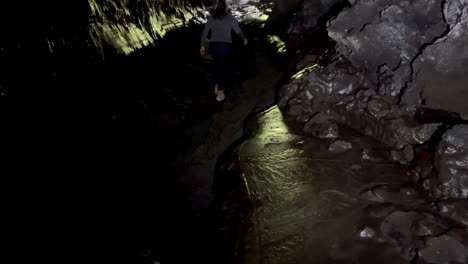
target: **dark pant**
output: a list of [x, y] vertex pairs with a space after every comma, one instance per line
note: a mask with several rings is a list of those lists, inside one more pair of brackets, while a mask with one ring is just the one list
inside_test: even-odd
[[231, 52], [231, 48], [232, 44], [225, 42], [210, 42], [210, 52], [213, 57], [215, 64], [215, 73], [216, 81], [219, 86], [219, 90], [224, 90], [227, 84], [229, 77], [229, 59]]

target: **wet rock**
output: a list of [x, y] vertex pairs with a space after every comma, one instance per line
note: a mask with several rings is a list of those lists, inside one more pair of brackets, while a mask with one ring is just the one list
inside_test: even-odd
[[392, 150], [390, 153], [391, 159], [394, 161], [404, 164], [408, 163], [407, 162], [403, 152], [401, 151]]
[[[428, 144], [424, 144], [426, 145], [421, 145], [414, 147], [414, 156], [412, 164], [412, 169], [410, 172], [410, 177], [413, 182], [421, 183], [425, 180], [430, 178], [435, 179], [436, 177], [432, 175], [435, 174], [434, 169], [432, 162], [432, 156], [431, 152], [433, 152]], [[428, 191], [430, 192], [431, 187], [429, 187], [424, 189]]]
[[414, 249], [423, 246], [422, 240], [416, 236], [416, 231], [414, 228], [414, 223], [418, 217], [418, 213], [414, 212], [408, 212], [396, 211], [387, 216], [380, 226], [380, 230], [387, 240], [400, 248], [402, 256], [408, 260], [413, 258], [415, 254]]
[[439, 235], [448, 230], [448, 227], [440, 222], [440, 219], [436, 219], [433, 215], [426, 214], [427, 218], [418, 222], [416, 226], [417, 230], [417, 235], [420, 237], [436, 236]]
[[431, 263], [460, 263], [460, 264], [468, 262], [468, 248], [459, 241], [453, 237], [447, 234], [437, 237], [432, 237], [427, 240], [425, 247], [419, 250], [420, 256], [424, 261]]
[[446, 233], [451, 236], [452, 236], [465, 246], [467, 249], [468, 247], [468, 228], [453, 228], [450, 232]]
[[[400, 186], [404, 181], [404, 166], [390, 162], [367, 162], [362, 165], [359, 155], [352, 155], [368, 143], [364, 138], [355, 139], [351, 141], [353, 149], [344, 155], [330, 155], [326, 140], [300, 136], [288, 136], [290, 130], [280, 124], [284, 116], [276, 109], [257, 117], [254, 136], [247, 140], [240, 151], [239, 158], [244, 176], [253, 200], [258, 200], [262, 203], [254, 208], [256, 217], [255, 228], [249, 228], [249, 240], [255, 241], [264, 253], [259, 256], [246, 256], [247, 262], [286, 263], [372, 263], [371, 256], [375, 263], [375, 252], [379, 252], [379, 257], [390, 260], [383, 263], [404, 263], [399, 256], [387, 258], [396, 254], [396, 247], [391, 247], [387, 240], [380, 243], [382, 236], [378, 221], [394, 211], [396, 206], [381, 203], [374, 214], [379, 218], [369, 219], [368, 214], [373, 203], [359, 200], [358, 191], [370, 185], [378, 185], [384, 183]], [[273, 138], [281, 142], [281, 148], [263, 148], [263, 144]], [[374, 148], [379, 150], [385, 147], [373, 141]], [[362, 166], [358, 173], [350, 169], [353, 164], [358, 169]], [[383, 245], [387, 249], [384, 254], [382, 249]], [[366, 261], [361, 260], [366, 253]]]
[[[459, 20], [451, 18], [459, 18], [463, 21], [466, 3], [462, 1], [451, 1], [444, 5], [442, 0], [425, 1], [421, 0], [411, 2], [384, 0], [374, 0], [370, 1], [351, 1], [352, 7], [344, 10], [329, 23], [328, 30], [329, 36], [337, 42], [337, 49], [341, 55], [340, 59], [327, 66], [296, 79], [281, 89], [279, 106], [286, 113], [297, 116], [311, 115], [320, 111], [326, 111], [334, 116], [332, 121], [347, 125], [395, 148], [400, 149], [407, 145], [422, 144], [427, 141], [437, 128], [439, 123], [422, 124], [408, 123], [407, 118], [412, 118], [411, 113], [404, 113], [396, 106], [400, 100], [401, 91], [410, 90], [413, 82], [418, 81], [415, 77], [418, 72], [414, 63], [435, 45], [443, 42], [447, 23], [462, 36], [466, 36]], [[412, 160], [410, 152], [407, 148], [405, 155], [405, 160]], [[304, 14], [298, 13], [298, 17], [304, 20], [309, 20]], [[458, 45], [463, 45], [463, 37], [458, 37]], [[303, 10], [309, 4], [304, 2]]]
[[330, 115], [328, 115], [322, 112], [319, 112], [312, 117], [308, 123], [317, 123], [321, 124], [326, 123], [330, 123]]
[[297, 70], [303, 69], [304, 68], [315, 63], [316, 62], [318, 58], [317, 55], [313, 54], [307, 54], [299, 61], [296, 67]]
[[[372, 82], [379, 85], [379, 94], [397, 96], [410, 78], [411, 69], [410, 65], [412, 60], [418, 53], [420, 48], [424, 43], [428, 43], [444, 32], [445, 26], [440, 8], [442, 0], [435, 0], [429, 1], [421, 0], [409, 2], [408, 1], [374, 0], [357, 2], [353, 7], [343, 11], [336, 19], [332, 21], [328, 29], [329, 36], [335, 40], [341, 53], [346, 55], [356, 66], [369, 69], [368, 76]], [[386, 80], [379, 80], [379, 68], [388, 67], [386, 71], [387, 76]]]
[[363, 229], [359, 231], [358, 235], [360, 238], [364, 238], [369, 239], [367, 238], [372, 238], [376, 235], [376, 231], [369, 227], [364, 227]]
[[374, 150], [366, 148], [362, 150], [361, 157], [364, 160], [373, 161], [377, 161], [382, 160], [382, 158], [377, 156]]
[[[466, 55], [461, 49], [467, 42], [466, 26], [467, 16], [466, 1], [420, 0], [410, 2], [401, 0], [371, 0], [369, 1], [350, 1], [351, 7], [345, 9], [335, 18], [331, 20], [327, 28], [329, 36], [337, 42], [337, 51], [342, 55], [339, 59], [325, 67], [296, 79], [280, 91], [280, 106], [285, 113], [296, 115], [311, 115], [319, 111], [326, 111], [333, 114], [333, 121], [348, 125], [361, 132], [398, 149], [402, 149], [407, 145], [422, 144], [427, 141], [438, 127], [441, 120], [424, 124], [407, 122], [408, 118], [413, 118], [411, 113], [403, 113], [399, 107], [427, 103], [430, 108], [437, 108], [457, 101], [458, 107], [443, 107], [444, 109], [461, 112], [460, 116], [464, 116], [462, 98], [466, 97], [466, 89], [461, 89], [466, 81], [463, 73], [467, 70]], [[454, 100], [447, 100], [438, 87], [444, 86], [449, 82]], [[432, 82], [426, 64], [434, 66], [441, 75], [435, 75], [440, 82]], [[314, 20], [299, 12], [296, 19], [314, 24]], [[423, 97], [411, 103], [405, 99], [410, 92]], [[413, 160], [408, 147], [405, 151], [405, 160]], [[305, 1], [300, 9], [305, 11], [312, 1]], [[433, 90], [434, 96], [424, 96]], [[455, 74], [453, 78], [448, 75], [452, 70]], [[315, 5], [316, 11], [321, 8]]]
[[386, 240], [397, 246], [402, 257], [408, 260], [414, 258], [417, 249], [420, 257], [425, 261], [431, 263], [465, 263], [468, 256], [468, 231], [465, 229], [452, 229], [451, 232], [449, 223], [429, 213], [395, 211], [386, 216], [380, 227], [380, 231]]
[[[386, 152], [390, 157], [381, 158], [373, 149], [364, 148], [361, 157], [368, 162], [391, 159], [403, 163], [416, 165], [411, 178], [428, 193], [423, 194], [412, 188], [381, 186], [363, 190], [359, 198], [371, 202], [384, 204], [393, 203], [378, 212], [370, 212], [368, 216], [384, 219], [374, 233], [366, 226], [358, 230], [358, 236], [363, 238], [382, 237], [393, 245], [409, 263], [412, 259], [418, 263], [467, 263], [466, 253], [447, 251], [446, 245], [458, 251], [466, 252], [465, 238], [459, 231], [446, 233], [453, 225], [465, 227], [468, 222], [467, 201], [468, 195], [468, 125], [457, 125], [445, 132], [440, 143], [432, 144], [439, 138], [441, 130], [449, 123], [460, 123], [462, 118], [468, 116], [467, 89], [468, 54], [465, 48], [468, 44], [468, 2], [464, 0], [376, 0], [350, 1], [351, 7], [345, 9], [327, 24], [328, 35], [337, 42], [336, 49], [339, 54], [332, 62], [317, 70], [297, 77], [281, 89], [279, 103], [281, 110], [288, 115], [292, 115], [305, 124], [304, 131], [323, 137], [331, 124], [345, 125], [386, 144], [395, 150]], [[303, 26], [294, 28], [295, 34], [315, 23], [314, 19], [300, 13], [296, 23]], [[401, 207], [414, 206], [433, 214], [411, 211], [405, 213]], [[443, 201], [434, 206], [421, 197], [428, 197]], [[322, 113], [323, 122], [311, 121], [316, 113]], [[328, 149], [344, 152], [347, 148], [332, 146]], [[431, 243], [425, 245], [423, 239], [428, 237]], [[419, 259], [414, 259], [419, 249]], [[422, 107], [425, 114], [421, 116]]]
[[390, 109], [390, 107], [388, 103], [382, 100], [373, 99], [367, 103], [367, 109], [371, 114], [375, 116], [376, 115], [381, 111]]
[[339, 130], [338, 125], [332, 123], [314, 124], [310, 124], [308, 122], [304, 128], [304, 132], [311, 134], [319, 138], [330, 139], [334, 139], [339, 137]]
[[406, 145], [403, 149], [404, 155], [407, 161], [410, 162], [413, 160], [415, 154], [414, 152], [414, 148], [410, 145]]
[[398, 117], [389, 117], [383, 118], [355, 111], [342, 111], [340, 117], [339, 122], [363, 133], [396, 149], [403, 149], [405, 145], [409, 145], [422, 144], [428, 140], [440, 125], [441, 124], [420, 124], [412, 122], [408, 122], [407, 117], [401, 116], [397, 111], [392, 113]]
[[335, 124], [329, 121], [329, 117], [326, 115], [322, 113], [318, 113], [311, 119], [306, 123], [303, 130], [304, 132], [315, 136], [319, 138], [331, 138], [329, 139], [338, 138], [339, 136], [339, 130], [338, 125]]
[[461, 116], [457, 113], [439, 109], [430, 109], [432, 108], [418, 106], [415, 112], [414, 117], [418, 122], [423, 123], [444, 123], [442, 122], [451, 123], [459, 123], [463, 121]]
[[374, 203], [376, 204], [371, 204], [367, 210], [368, 210], [367, 215], [372, 218], [379, 219], [383, 218], [387, 216], [397, 210], [396, 206], [382, 203]]
[[[444, 31], [436, 41], [424, 49], [421, 55], [414, 62], [414, 80], [409, 86], [403, 97], [404, 104], [416, 104], [420, 102], [431, 108], [442, 109], [452, 112], [457, 112], [465, 116], [468, 112], [468, 106], [465, 100], [468, 94], [466, 88], [466, 84], [468, 80], [466, 73], [468, 66], [468, 54], [465, 49], [468, 44], [468, 3], [464, 0], [450, 0], [445, 2], [442, 6], [444, 19], [446, 23]], [[446, 87], [442, 91], [440, 87]]]
[[299, 120], [303, 120], [305, 116], [309, 116], [310, 120], [306, 126], [306, 130], [314, 130], [312, 123], [325, 123], [325, 121], [315, 120], [317, 115], [328, 122], [343, 124], [374, 138], [394, 148], [401, 149], [406, 145], [422, 144], [427, 141], [438, 127], [438, 123], [421, 124], [409, 122], [403, 115], [411, 116], [413, 112], [391, 110], [389, 105], [384, 99], [373, 99], [369, 101], [370, 89], [364, 90], [359, 89], [363, 83], [363, 76], [344, 61], [334, 64], [324, 69], [322, 68], [313, 72], [307, 73], [283, 87], [280, 91], [279, 106], [285, 114], [294, 116]]
[[[283, 112], [293, 115], [298, 115], [298, 112], [302, 113], [309, 113], [310, 115], [328, 110], [328, 104], [342, 104], [344, 97], [357, 90], [362, 82], [363, 78], [354, 68], [342, 60], [326, 68], [320, 68], [314, 71], [305, 73], [284, 86], [280, 91], [280, 99], [278, 103]], [[328, 115], [333, 114], [332, 110]]]
[[352, 148], [352, 144], [348, 142], [339, 140], [334, 142], [329, 146], [328, 150], [331, 152], [336, 154], [343, 153]]
[[468, 125], [457, 125], [443, 134], [442, 140], [439, 144], [433, 161], [437, 175], [437, 185], [432, 187], [436, 196], [444, 199], [451, 198], [468, 198]]
[[434, 124], [425, 124], [413, 127], [404, 126], [402, 122], [402, 126], [397, 130], [397, 136], [398, 141], [397, 146], [399, 149], [403, 148], [405, 143], [412, 144], [422, 144], [429, 140], [432, 135], [441, 124], [436, 123]]
[[460, 199], [458, 200], [449, 200], [441, 202], [438, 204], [436, 209], [439, 214], [461, 226], [468, 228], [468, 199]]
[[418, 191], [412, 188], [403, 188], [399, 186], [390, 186], [383, 185], [365, 190], [361, 192], [360, 197], [363, 200], [382, 203], [388, 203], [401, 204], [412, 205], [424, 202], [420, 196]]

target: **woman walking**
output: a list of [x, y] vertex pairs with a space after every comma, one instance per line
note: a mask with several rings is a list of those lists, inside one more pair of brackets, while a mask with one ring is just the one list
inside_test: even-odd
[[[220, 102], [225, 100], [225, 95], [224, 90], [226, 87], [228, 72], [228, 60], [231, 53], [232, 39], [231, 33], [233, 31], [243, 39], [244, 45], [247, 45], [247, 40], [237, 21], [227, 10], [227, 6], [225, 0], [219, 0], [217, 6], [212, 15], [208, 19], [201, 37], [201, 46], [200, 51], [201, 55], [205, 55], [205, 45], [209, 43], [210, 52], [214, 59], [216, 68], [215, 72], [216, 78], [215, 92], [216, 94], [216, 100]], [[208, 41], [208, 35], [211, 30], [211, 36]]]

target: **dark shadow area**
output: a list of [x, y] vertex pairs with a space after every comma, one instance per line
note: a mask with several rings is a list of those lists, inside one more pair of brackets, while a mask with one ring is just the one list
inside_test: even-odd
[[[222, 263], [223, 252], [216, 250], [220, 238], [216, 237], [214, 220], [208, 216], [197, 216], [187, 199], [187, 190], [177, 184], [177, 179], [187, 166], [193, 149], [203, 142], [208, 131], [211, 116], [223, 107], [213, 99], [212, 61], [200, 59], [199, 45], [202, 26], [195, 24], [173, 30], [153, 46], [143, 48], [127, 56], [118, 54], [110, 47], [103, 47], [104, 57], [97, 53], [87, 39], [87, 5], [68, 5], [60, 15], [47, 10], [52, 4], [37, 9], [44, 12], [25, 19], [7, 29], [9, 40], [2, 43], [0, 101], [1, 119], [6, 147], [2, 149], [12, 162], [4, 167], [12, 173], [10, 193], [23, 198], [14, 202], [26, 212], [16, 217], [27, 219], [39, 204], [41, 209], [37, 211], [45, 220], [30, 225], [24, 229], [40, 233], [57, 228], [65, 231], [50, 236], [63, 243], [55, 249], [58, 255], [87, 262], [117, 263]], [[235, 39], [233, 91], [247, 78], [254, 76], [254, 67], [246, 62], [257, 47], [251, 46], [242, 49], [239, 39]], [[51, 39], [45, 39], [46, 35], [64, 39], [65, 44], [54, 47], [53, 52], [48, 52]], [[258, 25], [243, 25], [249, 39], [258, 34]], [[16, 179], [12, 175], [26, 175]]]

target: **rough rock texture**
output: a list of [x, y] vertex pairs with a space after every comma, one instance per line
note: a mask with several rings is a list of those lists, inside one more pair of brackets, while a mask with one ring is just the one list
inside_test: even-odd
[[[320, 137], [324, 137], [329, 134], [330, 126], [322, 126], [330, 122], [336, 122], [345, 124], [365, 134], [373, 137], [393, 147], [401, 149], [408, 145], [421, 144], [427, 141], [440, 124], [436, 123], [423, 124], [408, 120], [414, 113], [414, 109], [410, 108], [400, 109], [387, 103], [384, 97], [379, 95], [372, 88], [365, 88], [365, 78], [363, 72], [359, 72], [347, 61], [341, 59], [325, 68], [321, 68], [316, 71], [305, 73], [302, 77], [292, 81], [280, 91], [279, 105], [287, 115], [295, 116], [298, 121], [306, 123], [304, 130]], [[316, 131], [319, 127], [323, 128], [321, 133]], [[310, 128], [315, 123], [314, 129]], [[321, 117], [316, 119], [317, 115]]]
[[337, 141], [336, 141], [331, 144], [330, 145], [328, 149], [331, 153], [336, 153], [336, 154], [345, 152], [350, 149], [352, 148], [352, 144], [348, 142], [339, 140]]
[[452, 198], [468, 198], [468, 125], [458, 125], [449, 130], [443, 135], [442, 140], [439, 144], [433, 160], [436, 175], [436, 184], [431, 187], [436, 197], [445, 199]]
[[460, 113], [466, 120], [468, 112], [468, 104], [466, 104], [466, 98], [468, 98], [468, 89], [465, 87], [468, 80], [466, 73], [468, 68], [468, 51], [466, 47], [468, 46], [468, 1], [464, 0], [452, 0], [443, 2], [443, 18], [446, 23], [443, 37], [436, 40], [434, 44], [428, 46], [414, 62], [413, 67], [413, 81], [405, 93], [403, 102], [408, 104], [421, 103], [425, 104], [430, 107], [443, 109]]
[[329, 34], [337, 43], [337, 47], [341, 53], [351, 60], [353, 64], [357, 67], [366, 69], [367, 78], [378, 88], [378, 94], [397, 96], [411, 77], [412, 68], [412, 62], [419, 54], [424, 45], [432, 42], [444, 33], [446, 25], [443, 19], [441, 9], [441, 0], [398, 1], [384, 0], [377, 0], [373, 1], [357, 1], [353, 7], [342, 12], [336, 20], [332, 21], [328, 29]]
[[[412, 159], [408, 150], [411, 146], [425, 143], [445, 119], [434, 120], [435, 112], [429, 113], [433, 120], [420, 121], [416, 117], [421, 109], [444, 111], [446, 117], [455, 111], [459, 117], [467, 116], [464, 100], [467, 90], [464, 85], [466, 81], [463, 73], [467, 70], [465, 45], [467, 40], [468, 1], [452, 0], [411, 1], [395, 0], [371, 0], [369, 1], [350, 1], [351, 6], [343, 10], [337, 17], [330, 20], [327, 28], [329, 36], [336, 41], [337, 54], [330, 64], [293, 80], [280, 91], [279, 105], [284, 112], [295, 117], [299, 121], [306, 124], [305, 131], [321, 137], [331, 130], [329, 123], [342, 123], [398, 149], [406, 148], [407, 159]], [[318, 113], [327, 116], [327, 122], [315, 122], [312, 117]], [[315, 18], [309, 16], [310, 12], [305, 12], [300, 18], [314, 25]], [[307, 10], [311, 2], [306, 0], [300, 10]], [[302, 26], [296, 34], [302, 32], [306, 35], [308, 29]], [[439, 93], [441, 85], [448, 88]], [[330, 6], [323, 3], [319, 6]]]
[[345, 0], [307, 0], [302, 3], [301, 7], [297, 10], [296, 14], [296, 18], [290, 29], [298, 33], [304, 30], [308, 31], [315, 28], [318, 23], [320, 18], [330, 10], [336, 4], [341, 2], [345, 2]]
[[468, 125], [456, 125], [451, 128], [443, 132], [440, 138], [432, 148], [422, 150], [418, 156], [414, 161], [414, 166], [411, 172], [413, 181], [417, 182], [427, 193], [433, 200], [446, 200], [446, 202], [440, 204], [439, 212], [457, 222], [466, 224], [468, 220], [468, 215], [466, 210], [459, 210], [459, 207], [466, 207], [466, 198], [468, 198]]
[[400, 255], [405, 259], [409, 261], [414, 259], [418, 255], [424, 262], [420, 263], [465, 263], [468, 259], [468, 248], [466, 242], [466, 237], [467, 233], [466, 229], [456, 229], [450, 230], [447, 225], [429, 213], [394, 211], [385, 217], [381, 223], [378, 232], [374, 235], [382, 238], [399, 248]]
[[[331, 16], [327, 24], [328, 35], [336, 42], [336, 54], [326, 63], [293, 79], [280, 90], [279, 107], [288, 119], [294, 119], [303, 126], [303, 131], [320, 138], [339, 138], [342, 133], [338, 129], [344, 125], [384, 143], [391, 149], [390, 158], [397, 162], [410, 164], [411, 171], [407, 173], [410, 187], [393, 187], [381, 186], [361, 192], [361, 198], [371, 202], [392, 203], [381, 208], [377, 222], [363, 228], [356, 236], [392, 244], [407, 263], [467, 263], [467, 248], [466, 229], [468, 221], [467, 203], [468, 195], [468, 113], [468, 93], [466, 72], [468, 72], [468, 0], [358, 0], [349, 2], [350, 6], [344, 9], [335, 17]], [[378, 161], [371, 148], [362, 149], [362, 159], [369, 161]], [[303, 14], [304, 25], [314, 25], [315, 19]], [[307, 27], [295, 27], [293, 34], [307, 34]], [[302, 11], [311, 3], [304, 1]], [[412, 206], [402, 208], [402, 201]]]
[[463, 227], [468, 228], [468, 217], [467, 219], [468, 211], [468, 199], [460, 199], [455, 201], [449, 200], [441, 202], [437, 205], [436, 209], [440, 215], [441, 215], [454, 222], [458, 225]]
[[[420, 257], [425, 261], [429, 263], [468, 263], [468, 248], [466, 244], [460, 241], [457, 237], [460, 237], [459, 233], [453, 232], [448, 233], [450, 234], [445, 234], [438, 237], [432, 237], [427, 240], [426, 246], [420, 250]], [[466, 236], [466, 230], [464, 235]]]

